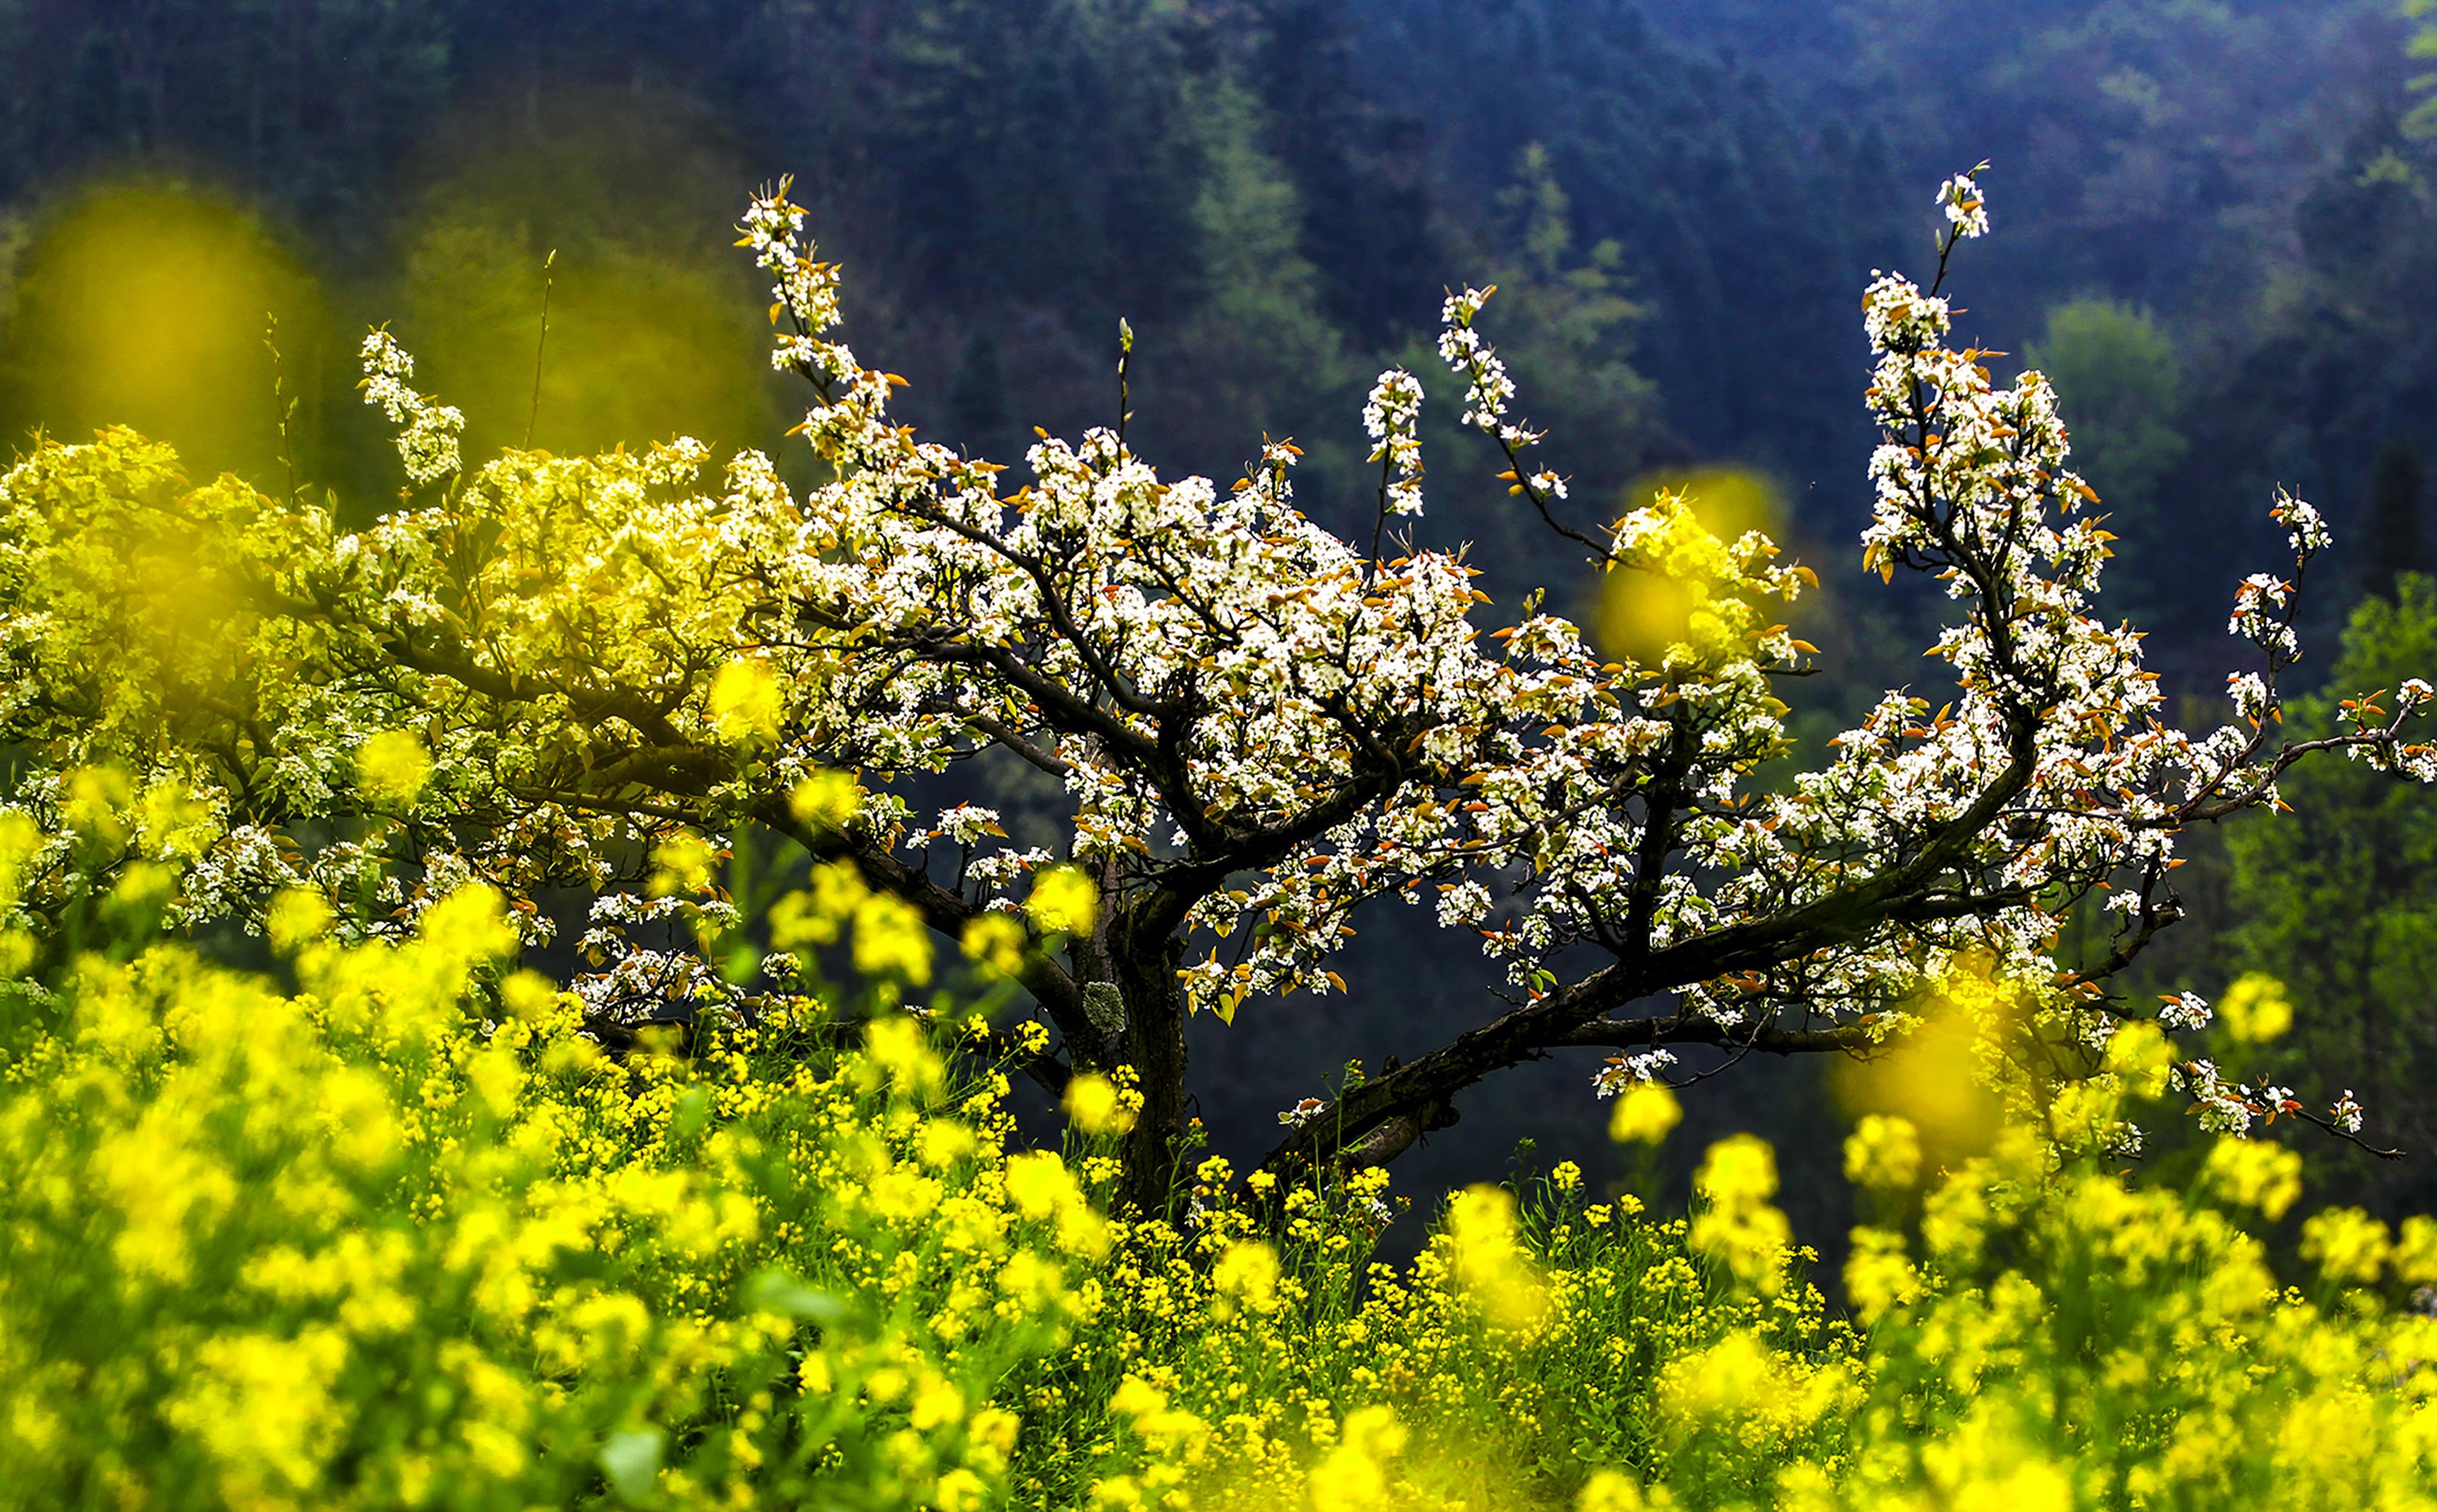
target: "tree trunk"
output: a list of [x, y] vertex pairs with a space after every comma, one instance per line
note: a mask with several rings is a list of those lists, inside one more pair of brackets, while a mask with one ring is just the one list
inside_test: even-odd
[[1177, 973], [1181, 947], [1173, 938], [1124, 941], [1112, 961], [1124, 1000], [1126, 1019], [1122, 1059], [1138, 1073], [1144, 1103], [1134, 1127], [1124, 1140], [1118, 1196], [1124, 1207], [1148, 1217], [1166, 1214], [1174, 1187], [1180, 1141], [1184, 1131], [1184, 1096], [1187, 1057], [1184, 1030], [1187, 1008]]

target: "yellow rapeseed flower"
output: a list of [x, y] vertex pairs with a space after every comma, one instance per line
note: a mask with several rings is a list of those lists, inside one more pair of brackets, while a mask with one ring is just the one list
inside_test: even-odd
[[1273, 1312], [1278, 1306], [1279, 1260], [1273, 1247], [1258, 1240], [1242, 1240], [1230, 1244], [1212, 1271], [1212, 1284], [1218, 1295], [1260, 1314]]
[[1595, 1471], [1581, 1489], [1576, 1503], [1576, 1512], [1672, 1512], [1678, 1503], [1664, 1485], [1645, 1486], [1638, 1476], [1608, 1468]]
[[721, 739], [732, 743], [777, 739], [784, 716], [784, 697], [774, 670], [766, 660], [755, 656], [726, 662], [713, 676], [707, 695], [707, 710], [715, 732]]
[[1076, 866], [1058, 866], [1044, 869], [1036, 878], [1026, 907], [1037, 927], [1046, 932], [1085, 933], [1093, 928], [1096, 915], [1096, 889], [1089, 876]]
[[1012, 978], [1023, 968], [1027, 935], [1021, 922], [1009, 913], [995, 910], [980, 913], [969, 921], [962, 931], [960, 947], [964, 955], [996, 977]]
[[1078, 1201], [1078, 1194], [1072, 1179], [1056, 1152], [1035, 1151], [1012, 1156], [1005, 1163], [1004, 1175], [1007, 1190], [1017, 1210], [1033, 1219], [1049, 1216], [1062, 1205]]
[[2245, 974], [2231, 984], [2218, 1005], [2218, 1015], [2235, 1039], [2247, 1043], [2266, 1043], [2283, 1035], [2292, 1025], [2293, 1010], [2281, 982], [2268, 974], [2253, 972]]
[[893, 895], [874, 893], [867, 895], [855, 908], [852, 959], [856, 971], [866, 977], [903, 982], [918, 986], [929, 983], [932, 974], [932, 943], [922, 916], [912, 905]]
[[789, 792], [789, 809], [796, 819], [820, 831], [833, 833], [844, 829], [860, 810], [863, 793], [855, 777], [850, 773], [824, 770], [803, 779]]
[[2344, 1284], [2374, 1284], [2388, 1259], [2392, 1242], [2386, 1224], [2356, 1208], [2327, 1209], [2313, 1215], [2304, 1222], [2300, 1248], [2304, 1259], [2315, 1261], [2327, 1280]]
[[1528, 1329], [1541, 1321], [1549, 1308], [1547, 1286], [1520, 1243], [1515, 1197], [1502, 1188], [1479, 1183], [1455, 1194], [1448, 1207], [1443, 1242], [1451, 1252], [1454, 1274], [1465, 1300], [1487, 1321], [1502, 1329]]
[[317, 890], [289, 887], [274, 895], [265, 914], [265, 931], [273, 949], [283, 957], [291, 957], [327, 936], [334, 916], [326, 898]]
[[1883, 1189], [1898, 1189], [1911, 1186], [1919, 1177], [1922, 1156], [1917, 1132], [1909, 1121], [1896, 1115], [1867, 1114], [1859, 1121], [1844, 1146], [1844, 1169], [1848, 1179], [1860, 1186]]
[[1348, 1414], [1340, 1428], [1339, 1442], [1313, 1469], [1308, 1479], [1311, 1512], [1361, 1512], [1388, 1505], [1394, 1488], [1390, 1469], [1406, 1444], [1408, 1434], [1390, 1408], [1373, 1404]]
[[716, 850], [708, 839], [688, 829], [666, 836], [652, 851], [654, 870], [648, 881], [648, 890], [653, 896], [700, 894], [710, 890], [719, 858]]
[[1779, 1185], [1773, 1151], [1767, 1143], [1749, 1134], [1739, 1134], [1710, 1146], [1694, 1184], [1707, 1205], [1693, 1219], [1689, 1235], [1693, 1247], [1727, 1264], [1740, 1279], [1764, 1295], [1775, 1295], [1783, 1284], [1782, 1260], [1793, 1236], [1784, 1214], [1770, 1204]]
[[367, 739], [358, 753], [358, 776], [364, 793], [378, 805], [401, 808], [413, 803], [422, 793], [433, 771], [433, 761], [420, 739], [409, 731], [394, 730], [377, 732]]
[[1116, 1085], [1104, 1075], [1089, 1072], [1076, 1076], [1067, 1086], [1063, 1100], [1065, 1110], [1077, 1129], [1087, 1136], [1117, 1135], [1130, 1131], [1135, 1122], [1135, 1114]]
[[2203, 1172], [2209, 1187], [2231, 1201], [2257, 1209], [2271, 1223], [2280, 1220], [2301, 1194], [2303, 1163], [2300, 1154], [2266, 1139], [2228, 1137], [2220, 1138], [2211, 1151]]
[[1639, 1142], [1655, 1145], [1663, 1141], [1683, 1118], [1681, 1104], [1671, 1088], [1656, 1081], [1639, 1081], [1619, 1096], [1609, 1127], [1610, 1138], [1619, 1142]]

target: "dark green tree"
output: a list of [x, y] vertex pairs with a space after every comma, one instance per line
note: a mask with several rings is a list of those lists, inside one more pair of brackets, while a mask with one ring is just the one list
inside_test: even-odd
[[[2437, 58], [2437, 0], [2403, 0], [2401, 10], [2406, 17], [2418, 23], [2406, 44], [2408, 56], [2422, 65]], [[2420, 97], [2405, 123], [2407, 130], [2419, 136], [2437, 135], [2437, 70], [2414, 73], [2408, 85]]]
[[2369, 486], [2369, 509], [2363, 542], [2362, 577], [2365, 591], [2390, 600], [2397, 600], [2401, 575], [2427, 571], [2427, 548], [2421, 517], [2424, 496], [2424, 476], [2417, 450], [2401, 431], [2389, 435], [2373, 464]]
[[[1517, 154], [1511, 181], [1498, 193], [1486, 235], [1454, 234], [1474, 279], [1497, 285], [1496, 305], [1517, 382], [1535, 396], [1535, 420], [1565, 438], [1571, 490], [1600, 509], [1631, 507], [1621, 495], [1627, 484], [1657, 464], [1678, 460], [1682, 447], [1665, 423], [1657, 386], [1635, 360], [1652, 310], [1636, 297], [1622, 247], [1611, 237], [1582, 245], [1573, 200], [1561, 184], [1549, 150], [1534, 142]], [[1488, 515], [1476, 529], [1479, 559], [1499, 591], [1521, 591], [1530, 584], [1569, 583], [1581, 568], [1580, 552], [1516, 512]], [[1461, 408], [1429, 340], [1415, 338], [1398, 357], [1442, 402], [1424, 406], [1425, 454], [1434, 475], [1457, 479], [1495, 476], [1504, 465], [1485, 437], [1457, 422]]]
[[1146, 378], [1136, 391], [1156, 436], [1176, 438], [1202, 456], [1221, 443], [1213, 426], [1218, 416], [1232, 415], [1275, 436], [1293, 436], [1307, 453], [1303, 472], [1350, 485], [1354, 454], [1341, 426], [1323, 428], [1331, 405], [1356, 393], [1363, 376], [1343, 331], [1328, 316], [1320, 270], [1304, 251], [1304, 203], [1295, 183], [1263, 144], [1258, 95], [1229, 78], [1196, 86], [1193, 110], [1201, 129], [1200, 191], [1193, 209], [1204, 274], [1200, 304], [1176, 337], [1173, 356], [1159, 350], [1172, 339], [1165, 330], [1145, 326]]
[[2148, 311], [2108, 299], [2078, 299], [2050, 309], [2043, 336], [2025, 354], [2029, 365], [2046, 373], [2063, 394], [2069, 395], [2075, 465], [2100, 494], [2128, 568], [2110, 584], [2114, 592], [2130, 588], [2136, 608], [2154, 606], [2156, 585], [2175, 572], [2174, 541], [2160, 487], [2189, 447], [2178, 426], [2182, 412], [2181, 369], [2172, 344]]
[[[2232, 972], [2262, 970], [2283, 981], [2297, 1010], [2293, 1033], [2266, 1049], [2270, 1069], [2344, 1067], [2374, 1123], [2415, 1158], [2386, 1163], [2334, 1147], [2313, 1152], [2343, 1190], [2322, 1192], [2374, 1201], [2389, 1210], [2423, 1210], [2437, 1194], [2437, 795], [2393, 783], [2353, 762], [2313, 762], [2295, 767], [2281, 786], [2294, 811], [2256, 816], [2228, 831]], [[2437, 664], [2437, 583], [2416, 572], [2398, 579], [2395, 599], [2366, 598], [2353, 613], [2328, 686], [2390, 691], [2415, 669]], [[2288, 704], [2288, 737], [2309, 739], [2333, 731], [2338, 711], [2332, 696], [2321, 695]], [[2297, 1094], [2323, 1104], [2343, 1089], [2296, 1084]]]
[[[1917, 249], [1885, 240], [1884, 228], [1911, 222], [1881, 182], [1885, 165], [1871, 135], [1833, 120], [1794, 121], [1765, 79], [1732, 60], [1684, 45], [1634, 7], [1606, 0], [1361, 0], [1373, 26], [1365, 77], [1373, 90], [1421, 108], [1444, 199], [1486, 204], [1511, 182], [1519, 154], [1536, 141], [1569, 200], [1573, 233], [1587, 248], [1614, 240], [1645, 296], [1648, 315], [1637, 332], [1640, 366], [1666, 385], [1665, 421], [1698, 455], [1768, 463], [1800, 495], [1811, 481], [1859, 473], [1867, 458], [1844, 384], [1858, 355], [1842, 319], [1850, 287]], [[1530, 107], [1517, 108], [1517, 81], [1530, 81]], [[1480, 275], [1450, 269], [1446, 283]]]
[[1433, 298], [1447, 280], [1431, 230], [1433, 196], [1423, 160], [1424, 130], [1394, 94], [1365, 86], [1360, 19], [1347, 0], [1250, 0], [1241, 78], [1261, 100], [1264, 148], [1297, 190], [1303, 213], [1302, 243], [1319, 274], [1321, 296], [1330, 318], [1361, 344], [1379, 347], [1404, 332], [1429, 328]]
[[978, 328], [969, 334], [957, 360], [946, 396], [948, 425], [954, 441], [979, 455], [997, 455], [1000, 435], [1010, 424], [1006, 390], [1006, 377], [998, 342], [991, 331]]

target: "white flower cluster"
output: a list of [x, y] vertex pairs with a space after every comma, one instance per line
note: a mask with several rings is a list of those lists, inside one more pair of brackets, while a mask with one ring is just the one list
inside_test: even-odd
[[400, 427], [395, 443], [407, 475], [417, 485], [428, 484], [461, 470], [459, 441], [465, 421], [461, 410], [415, 391], [409, 382], [414, 370], [412, 356], [383, 329], [369, 333], [359, 351], [367, 404], [378, 407], [391, 425]]
[[740, 224], [740, 245], [751, 251], [757, 267], [774, 276], [774, 314], [784, 311], [796, 329], [780, 338], [772, 355], [773, 367], [783, 372], [798, 372], [825, 380], [852, 378], [857, 371], [847, 349], [820, 339], [820, 335], [838, 322], [839, 281], [835, 265], [815, 261], [798, 244], [804, 221], [803, 212], [785, 199], [789, 183], [783, 179], [773, 193], [755, 199]]
[[2349, 1087], [2321, 1116], [2310, 1113], [2292, 1088], [2262, 1080], [2250, 1085], [2227, 1079], [2211, 1059], [2196, 1058], [2170, 1069], [2169, 1084], [2193, 1098], [2202, 1130], [2226, 1136], [2249, 1134], [2255, 1120], [2272, 1123], [2278, 1117], [2299, 1117], [2348, 1137], [2359, 1134], [2365, 1114]]
[[2235, 606], [2228, 622], [2228, 632], [2259, 645], [2280, 663], [2289, 662], [2299, 656], [2299, 645], [2288, 619], [2294, 585], [2288, 580], [2267, 573], [2253, 573], [2237, 585]]
[[1986, 235], [1990, 229], [1990, 219], [1984, 200], [1972, 174], [1959, 174], [1950, 178], [1939, 188], [1937, 200], [1957, 237], [1972, 238]]
[[2187, 992], [2163, 998], [2164, 1005], [2158, 1015], [2158, 1022], [2171, 1030], [2197, 1031], [2205, 1028], [2211, 1020], [2212, 1014], [2205, 1000], [2197, 994]]
[[1667, 1068], [1676, 1063], [1677, 1056], [1662, 1048], [1609, 1057], [1591, 1077], [1598, 1098], [1605, 1099], [1638, 1084], [1654, 1080]]
[[2240, 1135], [2248, 1133], [2258, 1110], [2244, 1088], [2224, 1079], [2212, 1060], [2200, 1058], [2174, 1069], [2170, 1074], [2175, 1085], [2194, 1099], [2202, 1130], [2215, 1134]]
[[1510, 446], [1520, 447], [1540, 438], [1522, 425], [1506, 422], [1505, 415], [1516, 390], [1502, 361], [1474, 327], [1473, 322], [1494, 289], [1467, 287], [1445, 300], [1438, 352], [1449, 368], [1467, 382], [1461, 423], [1497, 437]]
[[940, 809], [936, 826], [912, 837], [908, 843], [918, 849], [941, 839], [961, 846], [973, 846], [990, 835], [1005, 836], [997, 810], [964, 802]]
[[2306, 500], [2280, 490], [2275, 503], [2270, 509], [2270, 517], [2287, 527], [2288, 546], [2299, 559], [2305, 560], [2330, 546], [2332, 538], [2319, 511]]
[[1388, 478], [1384, 495], [1387, 513], [1395, 515], [1418, 515], [1422, 510], [1421, 476], [1422, 472], [1418, 426], [1423, 391], [1418, 379], [1401, 368], [1393, 368], [1380, 374], [1367, 400], [1362, 416], [1365, 431], [1375, 444], [1369, 460], [1382, 463]]

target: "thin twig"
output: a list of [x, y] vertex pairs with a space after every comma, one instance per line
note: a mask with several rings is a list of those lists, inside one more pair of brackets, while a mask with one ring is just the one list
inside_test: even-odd
[[282, 461], [289, 478], [288, 498], [291, 508], [295, 505], [301, 490], [295, 461], [290, 424], [296, 402], [288, 396], [285, 390], [282, 356], [277, 342], [278, 320], [275, 312], [266, 312], [267, 328], [264, 340], [271, 357], [273, 374], [273, 392]]
[[1121, 317], [1118, 322], [1120, 354], [1117, 365], [1118, 410], [1115, 433], [1120, 453], [1125, 453], [1127, 425], [1131, 418], [1129, 371], [1134, 335], [1128, 321]]
[[544, 287], [542, 295], [539, 334], [537, 339], [535, 373], [528, 421], [520, 449], [530, 450], [536, 422], [542, 384], [543, 359], [547, 341], [549, 310], [556, 249], [552, 249], [546, 257], [544, 268]]

